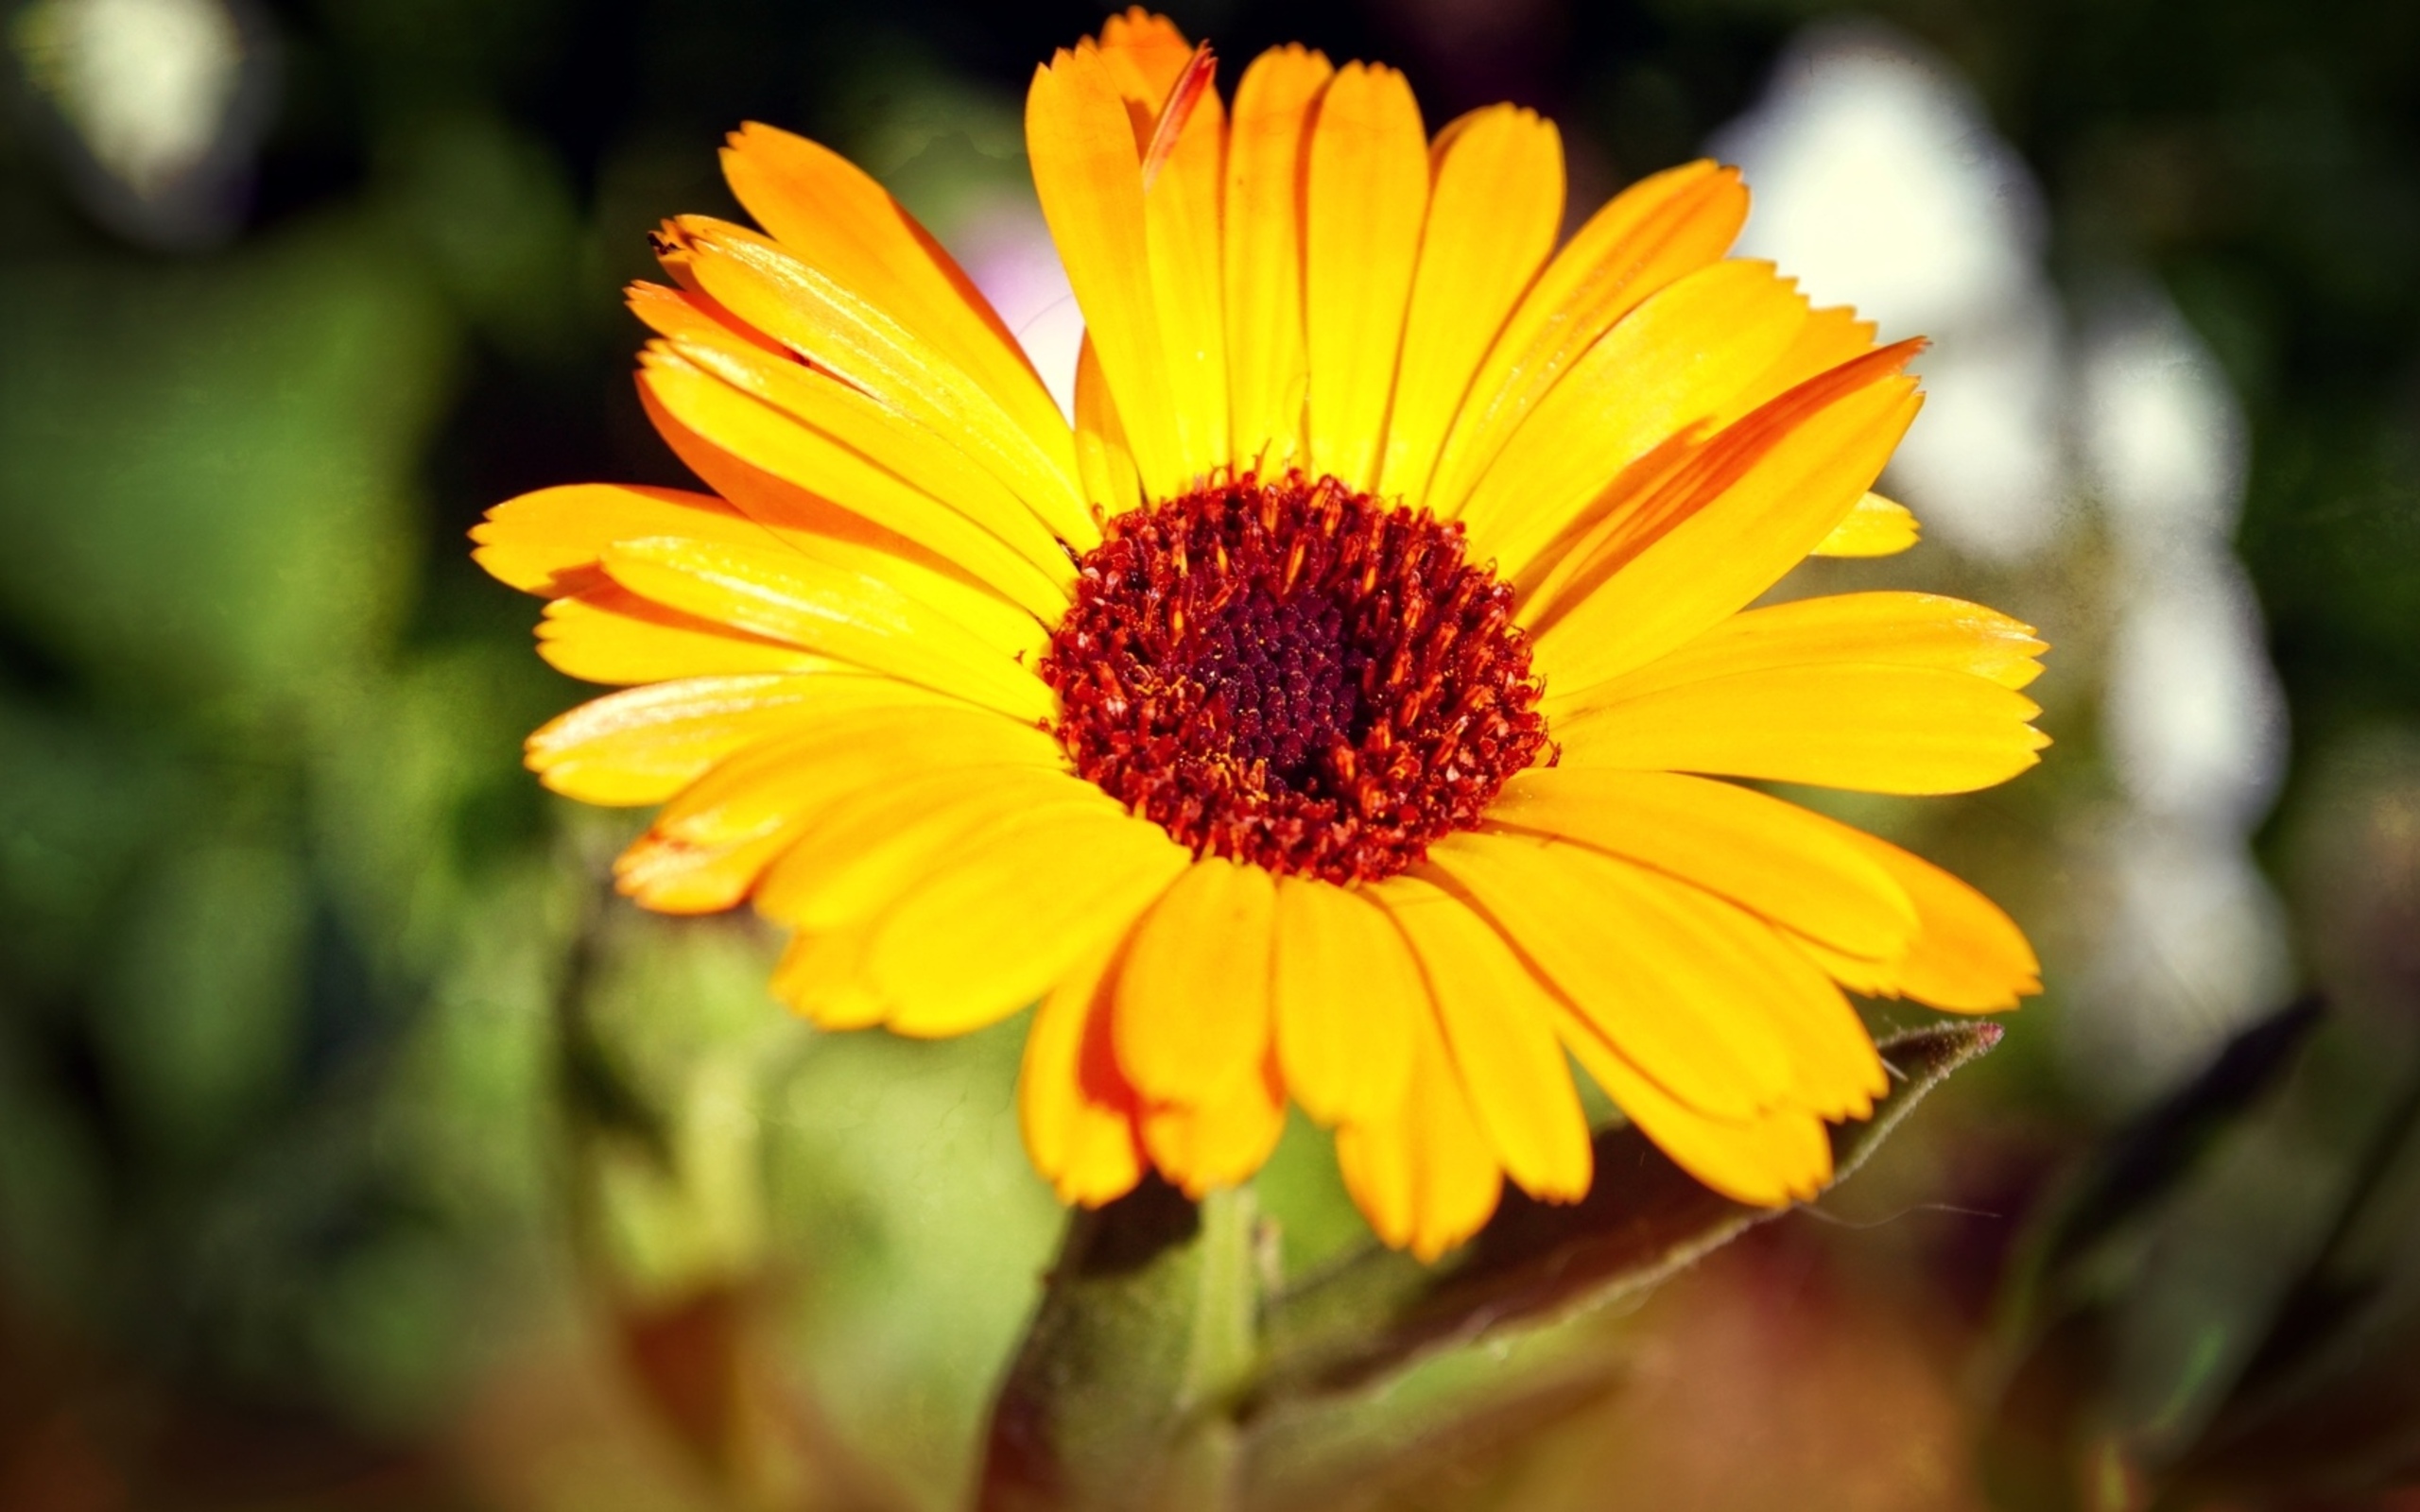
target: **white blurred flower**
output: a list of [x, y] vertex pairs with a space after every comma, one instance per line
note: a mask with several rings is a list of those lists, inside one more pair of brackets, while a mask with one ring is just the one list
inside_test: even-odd
[[2129, 1106], [2147, 1100], [2196, 1072], [2238, 1029], [2284, 1002], [2294, 980], [2282, 904], [2238, 835], [2153, 816], [2124, 823], [2101, 837], [2100, 862], [2111, 889], [2100, 947], [2075, 994], [2082, 1009], [2062, 1019], [2060, 1050], [2074, 1081], [2114, 1106]]
[[994, 306], [1036, 368], [1064, 415], [1073, 417], [1073, 387], [1084, 325], [1067, 276], [1040, 212], [1029, 204], [1003, 201], [984, 206], [966, 217], [950, 239], [969, 276]]
[[2283, 695], [2266, 657], [2258, 607], [2240, 567], [2221, 551], [2206, 551], [2159, 570], [2139, 570], [2130, 576], [2129, 598], [2111, 645], [2101, 718], [2122, 789], [2137, 807], [2228, 833], [2249, 833], [2275, 798], [2288, 753]]
[[1713, 140], [1713, 153], [1742, 167], [1754, 198], [1739, 251], [1773, 259], [1820, 304], [1853, 303], [1892, 339], [1924, 334], [1936, 345], [1920, 363], [1929, 398], [1886, 480], [1951, 547], [1993, 560], [2015, 560], [2041, 549], [2055, 534], [2066, 490], [2061, 421], [2061, 309], [2041, 270], [2043, 219], [2038, 194], [2022, 162], [1992, 130], [1977, 100], [1947, 66], [1910, 40], [1868, 23], [1810, 27], [1778, 64], [1764, 100]]
[[163, 247], [202, 247], [221, 241], [238, 227], [254, 150], [269, 120], [277, 73], [274, 37], [251, 0], [31, 0], [9, 26], [9, 41], [34, 95], [47, 107], [43, 136], [61, 161], [69, 186], [98, 219], [136, 241]]
[[[2003, 567], [2032, 561], [2056, 575], [2060, 524], [2086, 498], [2105, 507], [2115, 560], [2100, 718], [2124, 812], [2082, 846], [2072, 882], [2086, 958], [2068, 979], [2076, 1010], [2061, 1018], [2062, 1048], [2079, 1086], [2119, 1105], [2157, 1092], [2289, 989], [2291, 972], [2282, 912], [2246, 841], [2274, 799], [2287, 755], [2285, 701], [2266, 655], [2258, 604], [2230, 545], [2247, 472], [2245, 426], [2224, 376], [2163, 293], [2151, 286], [2111, 307], [2071, 353], [2065, 307], [2043, 267], [2044, 213], [2032, 179], [1949, 65], [1899, 33], [1858, 22], [1813, 26], [1789, 50], [1756, 109], [1715, 137], [1713, 152], [1741, 166], [1755, 198], [1739, 250], [1774, 259], [1820, 303], [1852, 302], [1890, 338], [1925, 334], [1936, 344], [1919, 363], [1929, 398], [1883, 482], [1927, 523], [1927, 538]], [[2046, 627], [2053, 643], [2091, 642], [2093, 626]]]
[[2184, 543], [2224, 546], [2239, 513], [2246, 461], [2246, 438], [2238, 408], [2216, 362], [2169, 301], [2155, 291], [2138, 290], [2095, 324], [2088, 336], [2082, 387], [2082, 448], [2123, 549], [2139, 558], [2157, 557]]
[[79, 132], [95, 160], [140, 196], [148, 197], [204, 159], [216, 142], [240, 83], [245, 48], [238, 22], [219, 0], [38, 0], [18, 17], [13, 36], [30, 75]]

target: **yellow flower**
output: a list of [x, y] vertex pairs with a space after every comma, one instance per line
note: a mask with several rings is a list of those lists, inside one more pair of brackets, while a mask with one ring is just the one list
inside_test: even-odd
[[1698, 162], [1634, 184], [1556, 249], [1565, 186], [1555, 128], [1510, 105], [1463, 115], [1431, 139], [1401, 75], [1287, 46], [1261, 56], [1222, 103], [1206, 52], [1137, 9], [1036, 72], [1026, 118], [1035, 187], [1086, 320], [1071, 428], [997, 317], [939, 246], [873, 180], [821, 146], [752, 124], [724, 152], [730, 186], [762, 231], [687, 215], [657, 239], [672, 286], [634, 285], [648, 412], [712, 494], [600, 484], [547, 490], [500, 505], [475, 533], [489, 572], [547, 598], [540, 651], [571, 676], [623, 686], [541, 729], [528, 759], [551, 789], [596, 803], [666, 805], [616, 870], [641, 904], [680, 913], [753, 904], [795, 934], [773, 988], [818, 1025], [956, 1036], [1035, 1003], [1019, 1098], [1031, 1158], [1067, 1201], [1103, 1203], [1155, 1168], [1192, 1193], [1249, 1177], [1277, 1141], [1288, 1097], [1336, 1135], [1343, 1177], [1377, 1233], [1429, 1257], [1475, 1230], [1510, 1179], [1547, 1201], [1587, 1191], [1592, 1149], [1566, 1054], [1675, 1161], [1737, 1199], [1769, 1205], [1813, 1194], [1830, 1176], [1825, 1121], [1866, 1116], [1884, 1072], [1842, 988], [1986, 1012], [2038, 989], [2034, 955], [2004, 913], [1910, 853], [1724, 777], [1917, 795], [1979, 789], [2034, 764], [2031, 631], [1989, 609], [1923, 593], [1871, 593], [1748, 607], [1809, 553], [1880, 554], [1914, 541], [1907, 512], [1867, 491], [1918, 406], [1908, 344], [1881, 348], [1848, 310], [1815, 309], [1767, 264], [1725, 258], [1747, 208], [1736, 173]]

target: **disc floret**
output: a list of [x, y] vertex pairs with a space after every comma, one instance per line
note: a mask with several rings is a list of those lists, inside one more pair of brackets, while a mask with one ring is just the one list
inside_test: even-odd
[[1295, 470], [1268, 479], [1249, 471], [1108, 521], [1102, 544], [1081, 558], [1075, 603], [1056, 628], [1040, 672], [1060, 696], [1058, 733], [1080, 774], [1197, 850], [1339, 883], [1387, 877], [1414, 864], [1436, 838], [1475, 825], [1507, 779], [1549, 752], [1528, 642], [1512, 622], [1512, 588], [1465, 558], [1461, 526]]

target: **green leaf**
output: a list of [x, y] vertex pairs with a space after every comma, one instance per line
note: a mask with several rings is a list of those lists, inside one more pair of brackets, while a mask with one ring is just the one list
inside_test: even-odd
[[[1274, 1251], [1255, 1230], [1249, 1193], [1218, 1193], [1200, 1210], [1156, 1181], [1098, 1212], [1079, 1214], [995, 1409], [978, 1504], [984, 1511], [1325, 1505], [1385, 1469], [1526, 1428], [1593, 1400], [1610, 1382], [1605, 1361], [1540, 1324], [1641, 1291], [1777, 1211], [1734, 1204], [1682, 1173], [1634, 1128], [1623, 1125], [1597, 1136], [1598, 1186], [1582, 1203], [1556, 1208], [1512, 1196], [1475, 1242], [1434, 1267], [1375, 1246], [1262, 1305], [1259, 1256]], [[1846, 1178], [1924, 1094], [2001, 1038], [1996, 1024], [1958, 1022], [1900, 1035], [1881, 1047], [1898, 1080], [1868, 1121], [1834, 1130], [1836, 1179]]]
[[[1594, 1143], [1599, 1181], [1578, 1204], [1555, 1207], [1509, 1194], [1503, 1208], [1473, 1242], [1434, 1267], [1374, 1246], [1309, 1283], [1275, 1298], [1267, 1321], [1267, 1362], [1253, 1391], [1253, 1407], [1280, 1399], [1350, 1388], [1448, 1343], [1465, 1344], [1520, 1324], [1541, 1323], [1582, 1307], [1599, 1306], [1652, 1286], [1752, 1226], [1787, 1211], [1746, 1207], [1721, 1196], [1683, 1173], [1633, 1126], [1602, 1131]], [[1835, 1182], [1849, 1177], [1915, 1104], [1958, 1067], [1992, 1049], [2002, 1034], [1994, 1022], [1955, 1022], [1911, 1031], [1879, 1046], [1899, 1079], [1867, 1121], [1834, 1127]]]
[[1225, 1506], [1236, 1439], [1230, 1408], [1252, 1366], [1260, 1286], [1250, 1191], [1216, 1192], [1199, 1207], [1154, 1178], [1135, 1192], [1098, 1211], [1076, 1214], [1034, 1321], [1001, 1390], [994, 1417], [977, 1504], [985, 1512], [1141, 1512]]

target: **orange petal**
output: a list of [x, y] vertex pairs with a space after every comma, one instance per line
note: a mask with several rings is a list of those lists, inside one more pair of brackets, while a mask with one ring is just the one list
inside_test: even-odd
[[1245, 72], [1236, 93], [1228, 154], [1223, 232], [1233, 462], [1237, 469], [1278, 471], [1305, 460], [1304, 419], [1308, 385], [1302, 281], [1302, 190], [1305, 139], [1311, 115], [1334, 71], [1324, 56], [1290, 45], [1263, 53]]
[[1485, 1132], [1479, 1127], [1432, 1013], [1414, 1016], [1413, 1064], [1406, 1096], [1392, 1113], [1343, 1125], [1336, 1135], [1336, 1151], [1344, 1184], [1378, 1236], [1392, 1246], [1410, 1248], [1423, 1262], [1431, 1261], [1475, 1233], [1496, 1209], [1503, 1180]]
[[1118, 812], [1105, 793], [1070, 774], [1037, 765], [986, 765], [905, 772], [856, 793], [847, 803], [832, 805], [766, 873], [753, 895], [759, 912], [801, 930], [829, 931], [864, 926], [983, 835], [1048, 808]]
[[1794, 566], [1840, 523], [1878, 474], [1918, 407], [1913, 380], [1899, 371], [1916, 347], [1902, 343], [1800, 387], [1720, 434], [1663, 488], [1604, 526], [1567, 558], [1575, 569], [1559, 587], [1542, 588], [1523, 608], [1523, 623], [1537, 629], [1538, 662], [1555, 686], [1573, 690], [1616, 676], [1672, 649], [1747, 605]]
[[1288, 1089], [1306, 1113], [1324, 1125], [1390, 1113], [1404, 1094], [1410, 1072], [1413, 1014], [1431, 1011], [1426, 987], [1402, 936], [1387, 915], [1359, 892], [1305, 877], [1282, 877], [1276, 886], [1271, 999], [1279, 1060]]
[[1139, 473], [1089, 333], [1080, 344], [1074, 393], [1078, 457], [1087, 500], [1104, 520], [1144, 504]]
[[2001, 782], [2036, 765], [2048, 739], [2029, 724], [2040, 708], [2019, 694], [1982, 677], [1922, 666], [1821, 663], [1742, 673], [1674, 684], [1559, 720], [1554, 728], [1565, 765], [1740, 777], [1880, 793], [1932, 795], [1973, 791]]
[[1429, 864], [1468, 894], [1528, 960], [1636, 1064], [1680, 1099], [1718, 1117], [1746, 1118], [1786, 1100], [1793, 1084], [1788, 1054], [1760, 1021], [1763, 1009], [1754, 999], [1763, 983], [1741, 979], [1729, 962], [1681, 947], [1688, 921], [1669, 900], [1676, 885], [1590, 850], [1496, 833], [1458, 833], [1430, 848]]
[[590, 484], [553, 487], [526, 493], [493, 507], [470, 534], [476, 545], [472, 558], [508, 586], [549, 597], [560, 597], [596, 585], [601, 553], [613, 541], [655, 535], [762, 543], [765, 530], [719, 497], [684, 490], [637, 486]]
[[[947, 598], [912, 596], [898, 585], [908, 577], [903, 564], [883, 561], [877, 553], [852, 554], [837, 541], [816, 557], [783, 548], [649, 538], [616, 542], [605, 552], [605, 568], [622, 587], [671, 609], [965, 698], [1017, 719], [1048, 720], [1056, 710], [1047, 687], [1008, 652], [968, 630], [963, 621], [936, 606]], [[940, 586], [938, 579], [919, 585], [919, 593]]]
[[1886, 870], [1835, 833], [1833, 823], [1790, 803], [1744, 787], [1666, 772], [1606, 770], [1561, 766], [1517, 773], [1486, 814], [1490, 823], [1568, 838], [1682, 879], [1841, 952], [1870, 960], [1895, 959], [1905, 952], [1918, 926], [1913, 904]]
[[1446, 442], [1425, 502], [1442, 518], [1451, 518], [1515, 429], [1576, 360], [1622, 317], [1655, 291], [1722, 256], [1744, 221], [1748, 198], [1736, 171], [1698, 161], [1637, 181], [1599, 210], [1545, 268], [1508, 319], [1478, 369]]
[[823, 713], [830, 702], [830, 690], [856, 679], [850, 672], [810, 676], [769, 674], [689, 678], [630, 689], [586, 702], [541, 727], [526, 743], [527, 763], [549, 789], [587, 802], [609, 805], [662, 803], [722, 760], [752, 743]]
[[1328, 83], [1310, 126], [1306, 163], [1304, 265], [1311, 472], [1333, 475], [1355, 490], [1375, 484], [1384, 431], [1428, 196], [1426, 135], [1409, 83], [1394, 70], [1357, 62], [1347, 65]]
[[1028, 541], [1023, 549], [879, 464], [837, 436], [739, 389], [685, 354], [655, 347], [642, 354], [641, 390], [677, 451], [685, 431], [754, 474], [788, 486], [783, 491], [750, 488], [729, 475], [736, 470], [694, 447], [683, 451], [683, 459], [735, 504], [777, 533], [800, 530], [884, 544], [885, 536], [910, 542], [931, 560], [991, 589], [1038, 617], [1063, 613], [1073, 575], [1061, 551], [1057, 565], [1046, 572], [1040, 558], [1054, 548]]
[[1115, 71], [1090, 44], [1059, 52], [1051, 63], [1037, 69], [1027, 97], [1026, 134], [1036, 190], [1146, 487], [1157, 498], [1182, 492], [1187, 481], [1155, 297], [1135, 128]]
[[1019, 1083], [1019, 1124], [1029, 1157], [1063, 1201], [1096, 1208], [1132, 1190], [1142, 1176], [1144, 1154], [1137, 1130], [1138, 1104], [1117, 1069], [1111, 1044], [1112, 992], [1117, 952], [1102, 949], [1067, 974], [1045, 996], [1028, 1036]]
[[2042, 671], [2037, 658], [2047, 647], [2029, 626], [1983, 606], [1941, 595], [1902, 592], [1880, 592], [1816, 597], [1760, 607], [1730, 616], [1667, 655], [1616, 679], [1575, 690], [1549, 689], [1541, 705], [1556, 720], [1683, 684], [1742, 674], [1837, 664], [1899, 665], [1972, 674], [2012, 690], [2028, 686]]
[[[895, 318], [772, 240], [714, 217], [679, 217], [673, 228], [700, 286], [737, 317], [823, 369], [927, 429], [950, 438], [1009, 489], [1064, 540], [1089, 544], [1093, 526], [1077, 490], [1072, 440], [1047, 445], [1017, 424], [993, 397], [946, 353]], [[1067, 435], [1052, 407], [1058, 437]]]
[[1125, 932], [1190, 862], [1189, 854], [1155, 825], [1120, 812], [1055, 808], [1028, 814], [976, 839], [873, 925], [868, 948], [868, 976], [892, 1008], [888, 1023], [898, 1033], [934, 1038], [969, 1032], [1033, 1002], [1092, 952]]
[[1249, 864], [1207, 856], [1184, 870], [1138, 928], [1118, 982], [1115, 1042], [1121, 1067], [1149, 1102], [1203, 1106], [1223, 1103], [1264, 1059], [1270, 1044], [1270, 964], [1275, 892], [1270, 873]]
[[1917, 518], [1906, 507], [1871, 490], [1862, 496], [1848, 516], [1812, 551], [1814, 556], [1858, 558], [1892, 556], [1910, 549], [1920, 540], [1921, 528]]
[[1461, 901], [1415, 877], [1402, 875], [1372, 890], [1402, 927], [1426, 977], [1448, 1048], [1476, 1114], [1506, 1172], [1530, 1194], [1549, 1200], [1574, 1201], [1587, 1191], [1593, 1168], [1586, 1121], [1554, 1035], [1552, 998], [1491, 925]]
[[1829, 1183], [1833, 1171], [1830, 1146], [1823, 1120], [1798, 1108], [1783, 1108], [1739, 1121], [1714, 1118], [1677, 1101], [1630, 1063], [1596, 1027], [1579, 1014], [1565, 1013], [1559, 1022], [1567, 1047], [1607, 1095], [1659, 1149], [1698, 1180], [1736, 1201], [1754, 1206], [1777, 1207], [1815, 1197]]
[[1273, 1061], [1266, 1057], [1216, 1100], [1202, 1105], [1154, 1105], [1146, 1108], [1141, 1128], [1146, 1148], [1163, 1176], [1197, 1199], [1212, 1189], [1241, 1183], [1261, 1167], [1282, 1135], [1285, 1122], [1283, 1087]]
[[599, 683], [629, 685], [692, 677], [775, 672], [812, 672], [838, 668], [840, 663], [778, 642], [742, 632], [655, 604], [608, 581], [572, 595], [549, 601], [537, 630], [540, 657], [566, 676]]
[[1474, 488], [1460, 514], [1473, 536], [1475, 557], [1496, 558], [1507, 575], [1518, 575], [1549, 544], [1576, 531], [1621, 472], [1664, 441], [1711, 418], [1783, 352], [1806, 318], [1806, 301], [1770, 264], [1729, 259], [1690, 273], [1642, 302], [1576, 361], [1563, 379], [1538, 403]]
[[[964, 517], [1024, 560], [1028, 572], [1011, 570], [1000, 588], [1020, 599], [1031, 596], [1047, 613], [1059, 595], [1034, 596], [1018, 589], [1025, 579], [1037, 576], [1063, 593], [1072, 576], [1062, 541], [1004, 485], [968, 455], [957, 438], [939, 434], [836, 378], [790, 358], [769, 355], [743, 342], [720, 336], [681, 336], [656, 344], [642, 359], [648, 368], [695, 369], [779, 411], [829, 445], [818, 475], [794, 479], [819, 495], [869, 519], [881, 520], [898, 507], [888, 500], [902, 489], [911, 490]], [[692, 401], [703, 416], [734, 408], [707, 401]], [[991, 566], [990, 558], [964, 564], [977, 570]]]
[[732, 134], [722, 158], [725, 175], [741, 205], [777, 242], [875, 308], [888, 312], [967, 375], [1016, 424], [1034, 446], [1065, 467], [1072, 465], [1064, 421], [1014, 338], [972, 282], [922, 226], [865, 172], [816, 142], [752, 122]]
[[2021, 929], [1999, 907], [1975, 888], [1945, 870], [1896, 846], [1846, 825], [1838, 825], [1842, 835], [1888, 871], [1908, 893], [1918, 911], [1919, 932], [1909, 951], [1872, 990], [1910, 997], [1930, 1006], [1956, 1012], [1995, 1012], [2015, 1007], [2021, 997], [2041, 991], [2039, 962]]
[[1448, 429], [1468, 392], [1475, 371], [1510, 312], [1553, 248], [1561, 225], [1564, 189], [1563, 152], [1555, 127], [1526, 109], [1500, 105], [1465, 114], [1440, 133], [1432, 151], [1434, 181], [1408, 313], [1381, 479], [1382, 490], [1413, 502], [1423, 498]]

